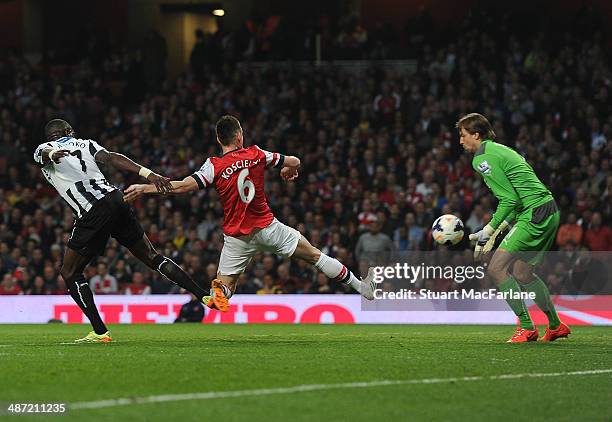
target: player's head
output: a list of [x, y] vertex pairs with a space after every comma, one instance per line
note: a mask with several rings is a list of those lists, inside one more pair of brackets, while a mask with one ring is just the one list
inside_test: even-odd
[[67, 136], [74, 136], [74, 131], [70, 124], [66, 121], [61, 119], [53, 119], [48, 122], [45, 127], [45, 136], [48, 141], [53, 141], [60, 138]]
[[478, 150], [481, 141], [488, 139], [491, 140], [495, 140], [496, 136], [490, 123], [484, 116], [478, 113], [470, 113], [458, 120], [455, 126], [459, 131], [460, 139], [460, 143], [466, 151], [474, 153]]
[[224, 147], [232, 146], [240, 149], [243, 145], [243, 132], [239, 121], [235, 117], [228, 115], [224, 115], [216, 122], [216, 133], [217, 141]]

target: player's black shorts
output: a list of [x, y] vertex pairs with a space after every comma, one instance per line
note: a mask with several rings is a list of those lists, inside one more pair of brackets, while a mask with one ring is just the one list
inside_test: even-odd
[[88, 212], [80, 219], [76, 221], [67, 246], [85, 257], [101, 255], [104, 251], [107, 242], [110, 236], [116, 239], [119, 243], [128, 248], [143, 237], [144, 231], [136, 217], [132, 208], [124, 201], [121, 191], [115, 190], [96, 202]]

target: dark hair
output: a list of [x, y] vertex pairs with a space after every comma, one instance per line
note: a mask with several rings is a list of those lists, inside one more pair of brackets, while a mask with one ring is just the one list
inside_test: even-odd
[[53, 141], [67, 135], [68, 134], [73, 131], [71, 125], [67, 121], [60, 119], [53, 119], [46, 124], [45, 129], [45, 136], [48, 141]]
[[479, 133], [482, 139], [486, 139], [495, 140], [496, 136], [490, 123], [484, 116], [478, 113], [471, 113], [464, 116], [458, 120], [455, 126], [458, 130], [465, 129], [468, 133], [472, 134]]
[[240, 121], [234, 117], [229, 115], [225, 115], [220, 118], [216, 124], [216, 134], [219, 141], [223, 146], [227, 146], [231, 144], [234, 140], [237, 134], [241, 129]]

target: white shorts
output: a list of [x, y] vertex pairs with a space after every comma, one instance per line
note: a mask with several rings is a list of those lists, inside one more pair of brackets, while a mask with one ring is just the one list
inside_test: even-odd
[[271, 224], [265, 228], [260, 230], [254, 234], [247, 236], [235, 237], [224, 235], [224, 245], [221, 252], [219, 266], [218, 270], [221, 275], [235, 275], [243, 273], [253, 256], [258, 252], [270, 252], [283, 257], [288, 257], [294, 254], [302, 234], [297, 230], [286, 225], [280, 222], [275, 218]]

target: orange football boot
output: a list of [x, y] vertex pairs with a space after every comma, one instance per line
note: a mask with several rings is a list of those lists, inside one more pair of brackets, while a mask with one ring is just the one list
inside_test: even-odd
[[223, 285], [221, 281], [215, 278], [211, 283], [212, 294], [210, 298], [205, 304], [212, 309], [215, 309], [225, 313], [229, 307], [228, 300], [223, 292], [222, 285]]
[[506, 343], [516, 343], [536, 341], [539, 335], [537, 328], [538, 327], [534, 327], [534, 330], [530, 330], [522, 328], [520, 326], [516, 328], [514, 335]]
[[212, 301], [212, 296], [204, 296], [202, 299], [202, 303], [211, 309], [217, 310], [216, 305], [215, 306], [213, 299]]
[[548, 342], [553, 341], [559, 338], [567, 338], [571, 331], [569, 327], [565, 324], [561, 322], [559, 326], [554, 330], [547, 327], [545, 334], [540, 340], [542, 342]]

